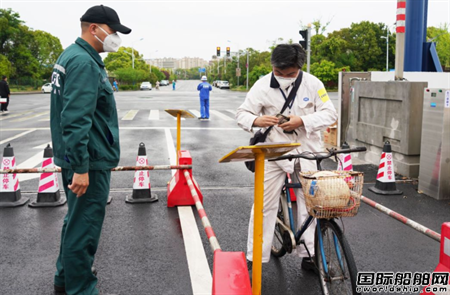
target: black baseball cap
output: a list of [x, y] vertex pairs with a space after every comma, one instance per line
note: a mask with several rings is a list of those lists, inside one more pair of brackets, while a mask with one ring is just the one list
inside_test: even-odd
[[107, 24], [110, 28], [123, 34], [129, 34], [131, 31], [131, 29], [121, 24], [119, 17], [115, 10], [109, 7], [101, 5], [97, 5], [99, 6], [94, 6], [88, 9], [84, 15], [80, 19], [82, 22], [86, 22], [103, 24]]

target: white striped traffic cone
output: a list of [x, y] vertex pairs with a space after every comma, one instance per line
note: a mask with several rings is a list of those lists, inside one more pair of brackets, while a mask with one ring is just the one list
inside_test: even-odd
[[[156, 194], [151, 194], [150, 174], [148, 170], [136, 170], [135, 173], [133, 187], [133, 191], [132, 196], [126, 196], [126, 203], [146, 203], [158, 201]], [[136, 166], [148, 166], [148, 160], [146, 154], [146, 149], [144, 143], [140, 143], [138, 153], [137, 161]]]
[[[0, 207], [15, 207], [23, 205], [30, 200], [29, 199], [21, 195], [19, 180], [17, 174], [0, 174], [1, 178], [0, 195]], [[9, 143], [4, 149], [3, 157], [1, 165], [2, 170], [12, 169], [16, 169], [16, 163], [14, 154], [12, 146]]]
[[369, 187], [369, 190], [377, 194], [388, 195], [398, 195], [404, 193], [396, 189], [396, 185], [392, 152], [390, 142], [386, 141], [384, 145], [379, 167], [377, 177], [376, 183], [374, 187]]
[[[351, 171], [353, 170], [352, 163], [352, 159], [351, 154], [338, 154], [338, 160], [339, 158], [337, 170], [339, 171], [343, 170], [344, 171]], [[341, 147], [343, 149], [348, 149], [350, 148], [346, 141], [345, 141]]]
[[[66, 197], [60, 195], [57, 173], [42, 173], [40, 177], [38, 192], [36, 201], [30, 203], [28, 206], [33, 208], [42, 207], [52, 207], [61, 206], [65, 204], [67, 200]], [[53, 153], [52, 149], [49, 144], [44, 150], [43, 160], [42, 164], [42, 168], [54, 168], [55, 166], [53, 160]]]

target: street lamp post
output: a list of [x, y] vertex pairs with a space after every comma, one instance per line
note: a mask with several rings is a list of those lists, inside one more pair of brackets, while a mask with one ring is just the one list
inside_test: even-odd
[[132, 45], [132, 67], [134, 70], [134, 59], [135, 61], [134, 52], [134, 48], [133, 44], [138, 41], [141, 41], [145, 38], [141, 38], [137, 40], [136, 40], [131, 43]]
[[150, 66], [150, 73], [152, 73], [152, 68], [151, 55], [154, 53], [158, 52], [158, 50], [155, 51], [149, 54]]
[[386, 31], [387, 31], [386, 36], [381, 36], [381, 38], [386, 39], [386, 71], [389, 71], [389, 65], [388, 67], [389, 57], [389, 31], [387, 28]]

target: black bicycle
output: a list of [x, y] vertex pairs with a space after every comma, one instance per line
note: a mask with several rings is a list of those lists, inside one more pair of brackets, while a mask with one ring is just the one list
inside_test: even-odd
[[[305, 152], [297, 155], [286, 155], [268, 161], [291, 160], [300, 158], [317, 161], [317, 171], [300, 173], [300, 182], [290, 183], [287, 176], [281, 195], [271, 254], [276, 257], [281, 257], [291, 252], [302, 243], [317, 268], [319, 275], [320, 284], [323, 294], [359, 294], [356, 290], [356, 284], [357, 270], [354, 258], [349, 244], [336, 220], [345, 217], [355, 216], [359, 208], [363, 182], [363, 173], [351, 171], [323, 171], [321, 167], [321, 161], [334, 156], [339, 162], [337, 155], [343, 153], [360, 152], [367, 151], [364, 146], [351, 149], [328, 149], [328, 152], [320, 153]], [[307, 210], [310, 216], [304, 221], [300, 229], [296, 231], [292, 210], [290, 188], [303, 188]], [[303, 234], [313, 222], [314, 218], [318, 219], [315, 234], [315, 256], [311, 257], [310, 252], [301, 238]]]

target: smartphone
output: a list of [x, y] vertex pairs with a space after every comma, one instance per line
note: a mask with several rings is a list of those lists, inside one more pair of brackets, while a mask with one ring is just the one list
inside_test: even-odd
[[289, 117], [285, 116], [282, 114], [278, 113], [276, 116], [279, 120], [279, 124], [282, 124], [289, 121], [290, 119]]

